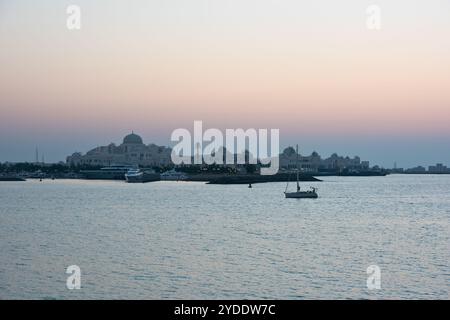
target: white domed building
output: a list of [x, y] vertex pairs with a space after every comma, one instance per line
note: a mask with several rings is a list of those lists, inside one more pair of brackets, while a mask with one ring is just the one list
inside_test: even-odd
[[166, 166], [172, 164], [171, 159], [171, 149], [163, 146], [158, 146], [154, 144], [145, 145], [141, 137], [133, 132], [124, 137], [122, 144], [117, 146], [113, 143], [106, 146], [97, 147], [89, 151], [84, 155], [78, 152], [67, 157], [66, 162], [70, 165], [82, 165], [105, 166], [109, 166], [115, 164], [125, 164], [145, 166]]

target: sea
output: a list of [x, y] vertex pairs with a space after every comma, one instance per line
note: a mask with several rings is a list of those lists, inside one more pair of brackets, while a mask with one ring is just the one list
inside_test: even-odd
[[133, 185], [121, 181], [54, 180], [29, 180], [25, 182], [0, 182], [0, 299], [450, 299], [450, 175], [398, 175], [382, 177], [323, 177], [323, 182], [301, 182], [302, 189], [313, 186], [318, 188], [319, 199], [284, 199], [285, 183], [254, 184], [252, 189], [245, 185], [212, 185], [196, 182], [174, 182], [164, 181]]

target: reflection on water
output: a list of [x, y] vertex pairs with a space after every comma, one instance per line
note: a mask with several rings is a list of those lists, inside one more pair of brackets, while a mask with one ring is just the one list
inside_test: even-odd
[[[317, 298], [323, 299], [432, 298], [449, 299], [450, 283], [450, 176], [419, 176], [394, 175], [386, 177], [327, 177], [324, 182], [303, 184], [319, 187], [320, 199], [284, 199], [284, 183], [256, 184], [251, 190], [245, 185], [206, 185], [202, 183], [160, 182], [145, 184], [128, 184], [121, 182], [91, 181], [36, 181], [0, 183], [0, 298], [54, 299], [128, 298], [141, 299], [179, 298], [190, 299], [241, 299], [277, 298], [288, 299]], [[374, 264], [381, 268], [381, 290], [369, 291], [366, 286], [366, 267]], [[81, 269], [81, 290], [67, 290], [65, 269], [70, 265], [78, 265]]]

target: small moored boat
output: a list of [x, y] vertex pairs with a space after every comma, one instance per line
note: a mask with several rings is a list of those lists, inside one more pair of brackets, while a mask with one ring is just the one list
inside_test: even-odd
[[307, 191], [302, 191], [300, 190], [299, 179], [298, 156], [298, 144], [296, 148], [297, 158], [297, 167], [296, 171], [297, 181], [297, 191], [295, 192], [287, 192], [289, 181], [288, 182], [286, 186], [286, 189], [284, 193], [286, 198], [318, 198], [318, 195], [316, 191], [317, 189], [313, 187], [309, 187], [312, 189]]
[[305, 191], [300, 191], [300, 188], [297, 189], [297, 192], [285, 192], [285, 197], [288, 198], [318, 198], [318, 195], [316, 191], [316, 188], [312, 187], [311, 186], [311, 190]]

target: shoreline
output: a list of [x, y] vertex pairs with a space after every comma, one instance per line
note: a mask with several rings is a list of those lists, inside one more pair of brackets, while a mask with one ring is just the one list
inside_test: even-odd
[[[279, 174], [265, 176], [257, 174], [233, 175], [209, 174], [194, 174], [187, 177], [189, 178], [178, 181], [190, 182], [203, 182], [207, 184], [220, 184], [224, 185], [231, 184], [247, 184], [295, 181], [294, 173], [277, 173]], [[320, 173], [312, 175], [310, 174], [300, 174], [299, 178], [301, 182], [322, 182], [321, 177], [384, 177], [390, 175], [447, 175], [450, 173], [377, 173], [373, 172], [369, 174], [361, 173]], [[69, 176], [59, 175], [52, 175], [39, 177], [35, 176], [28, 177], [24, 176], [10, 176], [0, 176], [0, 182], [24, 182], [28, 180], [58, 180], [111, 181], [121, 181], [125, 182], [125, 179], [88, 179], [81, 176], [67, 175]], [[159, 180], [141, 182], [144, 183], [149, 183], [159, 181], [176, 181], [174, 180]]]

